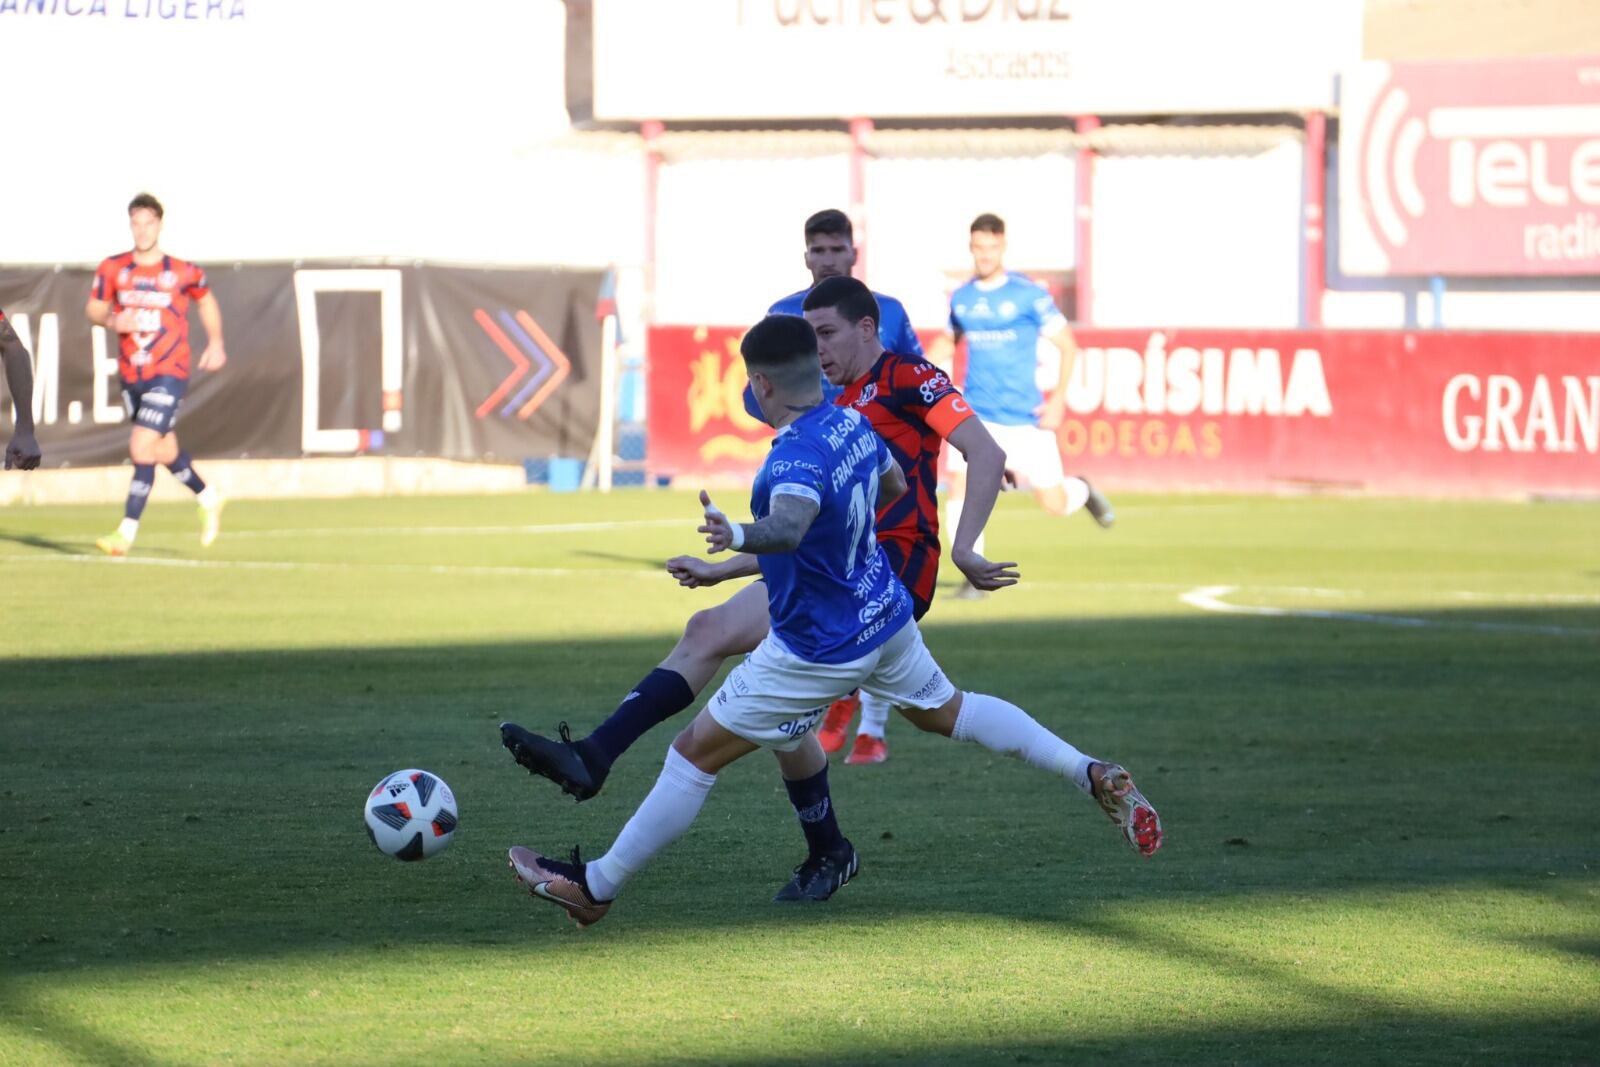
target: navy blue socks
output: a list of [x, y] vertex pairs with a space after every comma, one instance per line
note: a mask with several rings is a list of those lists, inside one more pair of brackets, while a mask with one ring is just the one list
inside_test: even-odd
[[790, 800], [796, 811], [812, 858], [843, 850], [846, 843], [837, 823], [829, 792], [827, 767], [807, 779], [785, 781]]
[[657, 667], [640, 681], [608, 719], [578, 743], [586, 763], [599, 763], [606, 769], [646, 732], [689, 706], [694, 701], [694, 695], [684, 677], [677, 672]]

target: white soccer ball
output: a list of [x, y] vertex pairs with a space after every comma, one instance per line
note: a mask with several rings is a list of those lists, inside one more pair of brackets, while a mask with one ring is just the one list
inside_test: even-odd
[[452, 791], [442, 778], [425, 770], [407, 769], [385, 776], [370, 793], [365, 806], [365, 821], [370, 838], [379, 850], [402, 861], [421, 860], [437, 854], [448, 845], [458, 824], [458, 807]]

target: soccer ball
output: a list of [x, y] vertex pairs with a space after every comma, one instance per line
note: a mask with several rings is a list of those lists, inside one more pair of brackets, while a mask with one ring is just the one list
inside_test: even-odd
[[406, 769], [386, 776], [371, 791], [365, 805], [365, 821], [369, 836], [378, 850], [403, 861], [421, 860], [436, 854], [448, 845], [458, 823], [457, 803], [449, 786], [438, 776], [424, 770]]

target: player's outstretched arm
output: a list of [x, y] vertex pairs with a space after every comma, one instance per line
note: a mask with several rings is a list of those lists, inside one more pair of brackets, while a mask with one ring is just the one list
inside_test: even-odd
[[990, 562], [974, 551], [975, 542], [987, 522], [999, 493], [1002, 480], [1005, 476], [1005, 453], [978, 418], [967, 418], [950, 431], [945, 439], [966, 458], [968, 464], [965, 501], [958, 527], [954, 534], [951, 559], [977, 589], [990, 590], [1016, 584], [1020, 577], [1013, 562]]
[[685, 588], [709, 587], [730, 579], [753, 576], [760, 573], [759, 563], [755, 556], [744, 553], [738, 553], [729, 559], [721, 562], [714, 562], [691, 556], [678, 556], [666, 561], [666, 570]]
[[14, 433], [4, 452], [4, 469], [30, 470], [38, 466], [41, 456], [34, 434], [34, 423], [32, 410], [33, 380], [31, 358], [7, 319], [0, 318], [0, 361], [3, 365], [9, 393], [14, 404], [16, 415]]
[[730, 549], [757, 554], [771, 554], [794, 551], [820, 511], [820, 506], [816, 501], [790, 493], [779, 493], [773, 497], [770, 512], [765, 518], [749, 524], [733, 523], [713, 505], [707, 492], [701, 490], [700, 497], [706, 520], [697, 530], [705, 535], [711, 554]]

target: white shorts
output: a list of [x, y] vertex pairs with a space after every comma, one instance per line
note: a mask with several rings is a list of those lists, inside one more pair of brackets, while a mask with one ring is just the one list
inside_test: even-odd
[[925, 646], [915, 620], [910, 620], [892, 637], [869, 655], [841, 664], [815, 664], [793, 655], [771, 634], [732, 672], [706, 706], [715, 720], [727, 730], [760, 746], [782, 751], [794, 750], [819, 724], [830, 703], [858, 688], [896, 707], [927, 709], [941, 707], [956, 691]]
[[[980, 418], [980, 421], [1007, 455], [1006, 468], [1018, 475], [1028, 488], [1041, 491], [1062, 485], [1065, 478], [1058, 441], [1054, 433], [1032, 425], [1001, 425]], [[967, 466], [965, 458], [957, 449], [950, 447], [947, 457], [947, 470], [953, 473], [964, 473]]]

